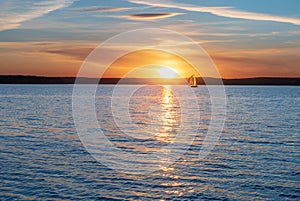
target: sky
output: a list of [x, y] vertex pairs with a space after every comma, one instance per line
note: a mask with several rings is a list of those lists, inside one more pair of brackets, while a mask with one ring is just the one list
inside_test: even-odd
[[[300, 77], [300, 0], [266, 0], [262, 1], [242, 0], [103, 0], [0, 0], [0, 75], [7, 75], [72, 76], [76, 76], [87, 56], [99, 45], [118, 34], [136, 29], [151, 28], [167, 29], [185, 35], [190, 38], [203, 48], [210, 55], [222, 78], [269, 77]], [[144, 66], [154, 64], [162, 66], [166, 63], [165, 57], [174, 62], [167, 67], [175, 68], [178, 73], [185, 77], [193, 73], [192, 67], [182, 58], [162, 52], [140, 50], [118, 59], [105, 74], [106, 77], [121, 77], [132, 70], [131, 67]], [[157, 67], [145, 68], [131, 76], [152, 77], [161, 75]], [[128, 48], [120, 44], [117, 48], [107, 50], [108, 54], [121, 48]], [[196, 53], [191, 51], [190, 52], [192, 60], [200, 60]], [[157, 37], [157, 43], [162, 43], [165, 39]], [[189, 50], [182, 48], [183, 53]]]

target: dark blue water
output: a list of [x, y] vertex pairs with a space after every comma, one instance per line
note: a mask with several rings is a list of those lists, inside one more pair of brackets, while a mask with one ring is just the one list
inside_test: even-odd
[[[0, 174], [0, 200], [135, 200], [300, 200], [300, 87], [225, 87], [228, 98], [226, 123], [221, 137], [213, 151], [204, 159], [199, 159], [198, 155], [209, 120], [209, 99], [203, 87], [195, 88], [202, 94], [202, 123], [199, 127], [199, 134], [185, 155], [174, 164], [151, 173], [142, 175], [119, 173], [97, 162], [86, 150], [77, 135], [72, 116], [72, 85], [0, 85], [0, 161], [1, 165]], [[144, 116], [139, 113], [133, 117], [133, 121], [140, 122], [147, 121]], [[112, 90], [112, 86], [107, 86], [97, 95], [104, 96], [107, 92]], [[162, 95], [154, 90], [161, 90], [153, 88], [149, 94], [153, 97]], [[99, 123], [110, 129], [110, 120]], [[138, 108], [139, 104], [133, 101], [133, 110]], [[124, 146], [128, 145], [124, 138], [120, 138]]]

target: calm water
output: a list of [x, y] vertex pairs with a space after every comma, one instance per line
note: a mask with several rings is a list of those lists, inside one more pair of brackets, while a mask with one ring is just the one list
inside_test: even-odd
[[[171, 166], [162, 166], [158, 171], [142, 175], [119, 173], [97, 162], [85, 149], [77, 135], [72, 116], [72, 85], [0, 85], [0, 147], [1, 153], [0, 200], [119, 200], [300, 200], [300, 87], [225, 87], [228, 98], [227, 115], [225, 127], [221, 137], [215, 148], [207, 158], [199, 159], [198, 154], [208, 127], [210, 116], [210, 102], [206, 89], [202, 86], [194, 90], [199, 96], [201, 116], [199, 131], [193, 143], [184, 156]], [[113, 86], [106, 86], [97, 92], [96, 106], [99, 123], [115, 146], [131, 152], [150, 152], [171, 143], [179, 129], [180, 109], [171, 92], [162, 87], [148, 87], [136, 92], [130, 104], [130, 117], [142, 129], [147, 129], [156, 133], [152, 138], [136, 141], [120, 132], [111, 117], [108, 102]], [[184, 90], [184, 86], [174, 86], [173, 90]], [[132, 135], [138, 135], [137, 130], [127, 130]], [[121, 113], [123, 108], [117, 108]]]

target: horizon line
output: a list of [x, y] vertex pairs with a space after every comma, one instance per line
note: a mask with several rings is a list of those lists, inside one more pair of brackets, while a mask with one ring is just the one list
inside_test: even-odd
[[[179, 78], [179, 77], [174, 78], [170, 78], [152, 77], [140, 77], [142, 78], [134, 77], [101, 77], [103, 78], [95, 77], [86, 77], [68, 76], [60, 76], [42, 75], [35, 75], [27, 74], [29, 75], [11, 74], [0, 74], [0, 77], [30, 77], [49, 78], [75, 78], [94, 79], [159, 79], [174, 80], [187, 79], [190, 77], [184, 77]], [[279, 77], [269, 76], [257, 76], [253, 77], [242, 77], [228, 78], [218, 77], [220, 78], [214, 77], [195, 77], [198, 78], [203, 78], [220, 79], [224, 80], [243, 79], [259, 79], [257, 78], [266, 79], [300, 79], [300, 75], [299, 77], [285, 77], [277, 76]]]

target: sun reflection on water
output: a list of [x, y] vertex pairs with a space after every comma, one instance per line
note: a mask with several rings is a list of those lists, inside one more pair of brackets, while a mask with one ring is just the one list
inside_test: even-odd
[[[167, 143], [173, 143], [178, 132], [179, 131], [181, 115], [180, 108], [179, 104], [174, 94], [173, 94], [171, 86], [163, 86], [160, 100], [160, 111], [158, 120], [160, 123], [161, 128], [160, 128], [159, 132], [155, 134], [155, 139], [160, 142]], [[175, 195], [179, 197], [183, 196], [185, 192], [184, 183], [180, 181], [177, 169], [170, 165], [171, 163], [170, 159], [166, 157], [162, 157], [160, 160], [160, 166], [161, 174], [162, 178], [163, 177], [167, 179], [159, 184], [159, 185], [165, 189], [164, 192], [167, 195]], [[168, 152], [163, 147], [161, 151]]]
[[167, 143], [171, 143], [175, 140], [175, 136], [179, 128], [180, 124], [180, 111], [179, 104], [176, 99], [176, 98], [172, 92], [172, 90], [170, 86], [163, 86], [162, 93], [160, 101], [160, 112], [158, 118], [159, 123], [161, 127], [158, 133], [155, 134], [155, 136], [156, 140], [162, 142]]
[[[178, 101], [173, 91], [174, 87], [165, 85], [166, 86], [150, 86], [144, 87], [136, 92], [135, 96], [131, 99], [131, 119], [137, 124], [139, 128], [151, 133], [149, 140], [151, 143], [141, 147], [141, 149], [147, 153], [152, 152], [150, 153], [156, 152], [158, 156], [157, 160], [152, 162], [158, 164], [160, 170], [153, 174], [163, 178], [161, 181], [157, 181], [156, 185], [160, 186], [163, 190], [161, 191], [166, 195], [162, 198], [166, 197], [175, 196], [180, 197], [186, 194], [190, 189], [185, 187], [185, 182], [181, 181], [180, 174], [180, 170], [176, 168], [172, 165], [174, 162], [171, 157], [172, 153], [168, 145], [172, 145], [175, 143], [176, 137], [179, 133], [181, 124], [181, 109]], [[157, 93], [151, 94], [150, 88], [152, 91], [155, 87]], [[130, 148], [140, 151], [136, 145]]]

